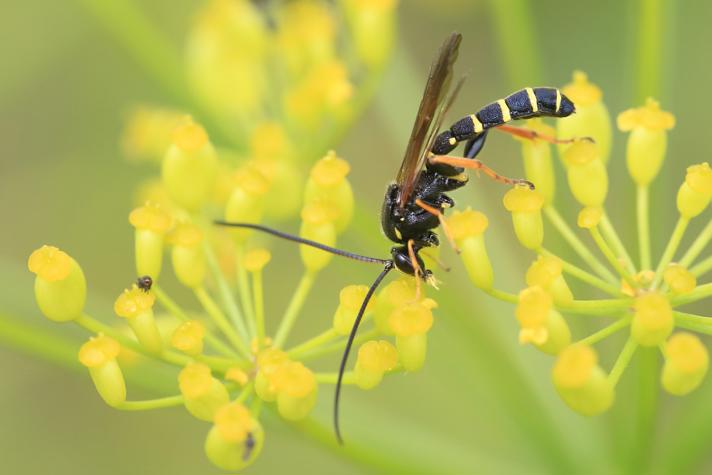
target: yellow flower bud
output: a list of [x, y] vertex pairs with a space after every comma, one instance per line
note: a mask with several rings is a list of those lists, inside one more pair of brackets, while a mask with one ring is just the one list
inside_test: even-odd
[[[236, 186], [227, 202], [225, 210], [225, 220], [233, 222], [260, 223], [264, 209], [264, 196], [270, 188], [269, 180], [255, 166], [246, 166], [237, 171], [235, 179]], [[244, 242], [252, 231], [248, 229], [231, 229], [230, 231], [237, 242]]]
[[[336, 332], [341, 335], [348, 335], [350, 332], [356, 317], [367, 293], [368, 287], [364, 285], [350, 285], [345, 287], [340, 291], [339, 298], [339, 304], [333, 316], [333, 327]], [[366, 313], [369, 313], [373, 308], [373, 299], [367, 304]]]
[[191, 117], [185, 117], [184, 122], [177, 126], [173, 133], [173, 143], [166, 153], [162, 165], [162, 179], [170, 197], [176, 204], [185, 209], [192, 212], [198, 211], [208, 200], [212, 195], [218, 171], [218, 162], [216, 153], [203, 128], [192, 121]]
[[488, 219], [483, 213], [474, 211], [469, 207], [462, 212], [456, 211], [449, 217], [447, 221], [456, 243], [461, 252], [461, 257], [471, 281], [475, 286], [485, 289], [491, 289], [493, 282], [493, 271], [484, 240], [484, 232], [488, 226]]
[[282, 365], [286, 364], [289, 360], [285, 352], [274, 348], [267, 348], [260, 351], [256, 356], [256, 360], [258, 372], [255, 378], [255, 390], [258, 396], [264, 401], [271, 402], [277, 398], [277, 387], [275, 381], [275, 375]]
[[155, 294], [141, 290], [134, 284], [130, 290], [126, 289], [116, 300], [114, 304], [114, 311], [118, 316], [126, 318], [129, 325], [141, 345], [151, 352], [156, 354], [161, 352], [163, 347], [163, 342], [157, 325], [154, 316], [152, 308], [155, 302]]
[[201, 286], [205, 278], [207, 270], [205, 258], [201, 244], [204, 238], [202, 231], [196, 226], [192, 224], [184, 223], [177, 226], [169, 236], [169, 241], [173, 246], [171, 250], [172, 265], [176, 276], [181, 283], [186, 286], [192, 288]]
[[518, 239], [523, 246], [529, 249], [536, 249], [540, 247], [543, 241], [544, 232], [541, 209], [545, 201], [539, 193], [526, 187], [517, 186], [508, 191], [505, 195], [503, 201], [505, 208], [512, 213], [512, 217], [515, 233]]
[[347, 0], [343, 2], [346, 14], [346, 20], [349, 25], [349, 30], [353, 36], [353, 40], [358, 58], [369, 68], [374, 69], [382, 67], [390, 55], [393, 47], [396, 21], [395, 8], [398, 2], [397, 0]]
[[555, 304], [565, 306], [570, 304], [573, 300], [573, 295], [562, 273], [562, 263], [560, 259], [554, 256], [539, 256], [537, 259], [529, 268], [526, 275], [526, 282], [528, 286], [539, 286], [548, 292], [553, 297]]
[[657, 293], [650, 293], [639, 296], [635, 299], [634, 306], [634, 315], [631, 326], [631, 334], [640, 345], [645, 346], [656, 346], [663, 342], [669, 336], [673, 329], [674, 322], [671, 305], [665, 296]]
[[712, 196], [712, 169], [709, 163], [706, 162], [688, 167], [685, 181], [681, 186], [678, 192], [677, 199], [677, 207], [682, 217], [690, 219], [702, 213], [708, 205]]
[[195, 356], [201, 354], [203, 350], [203, 341], [205, 334], [205, 327], [200, 321], [194, 320], [189, 320], [177, 327], [173, 333], [171, 339], [171, 345], [175, 348], [191, 356]]
[[300, 83], [296, 84], [292, 90], [288, 92], [285, 98], [285, 107], [289, 120], [301, 126], [309, 131], [314, 131], [325, 115], [333, 115], [343, 108], [352, 97], [354, 88], [349, 78], [349, 70], [342, 61], [332, 59], [311, 69]]
[[431, 299], [424, 299], [418, 302], [409, 302], [394, 310], [389, 317], [389, 322], [392, 333], [398, 336], [411, 336], [428, 332], [432, 326], [433, 320], [432, 309], [437, 306], [436, 302]]
[[[551, 204], [555, 195], [556, 184], [551, 155], [551, 145], [547, 142], [543, 140], [533, 140], [522, 138], [516, 138], [521, 142], [525, 173], [528, 180], [535, 184], [538, 192], [543, 196], [545, 206]], [[527, 127], [543, 136], [554, 137], [556, 134], [552, 126], [547, 125], [540, 119], [533, 119], [528, 122]]]
[[614, 388], [601, 368], [597, 365], [597, 356], [594, 350], [588, 346], [576, 344], [568, 347], [559, 354], [552, 371], [552, 378], [557, 391], [566, 404], [578, 413], [588, 416], [598, 415], [610, 408], [614, 399]]
[[[573, 81], [562, 88], [562, 92], [573, 101], [576, 106], [576, 113], [570, 116], [556, 121], [559, 139], [569, 139], [579, 137], [592, 137], [599, 146], [601, 159], [604, 164], [608, 161], [610, 155], [612, 131], [611, 120], [608, 110], [602, 100], [602, 93], [599, 87], [589, 82], [586, 74], [576, 70], [573, 74]], [[562, 157], [570, 144], [559, 145], [559, 152]]]
[[665, 344], [665, 363], [663, 367], [661, 381], [665, 390], [672, 394], [680, 396], [688, 394], [700, 385], [708, 369], [709, 357], [708, 352], [697, 336], [685, 332], [673, 334]]
[[401, 276], [401, 277], [387, 284], [377, 295], [375, 299], [374, 310], [374, 322], [378, 330], [385, 335], [393, 335], [389, 320], [393, 311], [407, 303], [415, 301], [416, 288], [414, 279], [411, 277]]
[[320, 202], [332, 207], [335, 211], [334, 223], [338, 234], [342, 232], [349, 223], [353, 215], [354, 203], [353, 191], [350, 184], [346, 178], [350, 170], [348, 162], [336, 156], [335, 151], [329, 151], [325, 157], [320, 160], [313, 166], [305, 188], [305, 203]]
[[190, 363], [183, 368], [179, 374], [178, 378], [180, 391], [184, 398], [184, 404], [189, 413], [198, 419], [206, 421], [212, 421], [217, 411], [229, 402], [229, 395], [227, 390], [223, 384], [217, 379], [211, 376], [211, 372], [209, 367], [203, 364], [197, 363]]
[[101, 398], [111, 407], [115, 407], [126, 401], [126, 386], [122, 371], [116, 359], [121, 349], [120, 344], [108, 336], [100, 335], [92, 338], [80, 348], [78, 357], [81, 364], [88, 368], [93, 382]]
[[[302, 224], [300, 230], [300, 236], [332, 247], [336, 246], [336, 227], [334, 223], [335, 214], [332, 206], [322, 203], [310, 203], [305, 206], [301, 213], [302, 219]], [[316, 272], [324, 268], [332, 259], [333, 255], [322, 250], [310, 246], [300, 245], [300, 254], [305, 267], [311, 272]]]
[[598, 225], [603, 216], [603, 210], [601, 207], [594, 206], [583, 208], [579, 213], [577, 221], [578, 226], [584, 229], [592, 229]]
[[274, 383], [277, 389], [277, 407], [281, 416], [289, 420], [300, 420], [306, 417], [310, 413], [316, 402], [317, 392], [317, 386], [315, 377], [312, 371], [299, 362], [292, 362], [290, 361], [280, 366], [277, 370], [274, 376]]
[[697, 284], [696, 277], [683, 266], [679, 264], [670, 264], [664, 272], [664, 280], [674, 294], [683, 294], [688, 293], [695, 289]]
[[516, 316], [520, 326], [519, 340], [521, 344], [532, 343], [542, 351], [555, 355], [570, 344], [571, 335], [568, 326], [562, 316], [553, 309], [553, 299], [541, 286], [532, 286], [519, 293], [519, 302], [516, 309]]
[[248, 251], [244, 258], [243, 263], [245, 269], [249, 272], [260, 272], [267, 264], [271, 259], [271, 253], [267, 250], [262, 248], [253, 249]]
[[362, 345], [359, 350], [356, 364], [354, 370], [356, 384], [362, 389], [371, 389], [377, 386], [381, 381], [384, 373], [393, 369], [398, 362], [398, 353], [396, 349], [390, 342], [383, 340], [378, 341], [372, 340]]
[[28, 269], [36, 275], [34, 286], [35, 299], [41, 311], [47, 318], [56, 322], [64, 322], [73, 320], [82, 314], [86, 298], [86, 281], [82, 270], [78, 263], [66, 253], [53, 246], [44, 245], [32, 253], [28, 260]]
[[242, 388], [249, 382], [249, 377], [245, 371], [238, 367], [230, 367], [225, 373], [225, 380], [232, 381], [238, 383]]
[[569, 186], [576, 200], [584, 206], [595, 207], [601, 207], [605, 200], [608, 189], [608, 176], [605, 166], [600, 157], [599, 149], [597, 144], [585, 141], [578, 141], [570, 146], [564, 155], [564, 160], [567, 164], [567, 174]]
[[631, 131], [628, 141], [626, 157], [628, 170], [635, 183], [640, 186], [647, 186], [658, 174], [666, 153], [667, 143], [667, 130], [673, 128], [676, 120], [672, 114], [661, 110], [657, 101], [648, 98], [645, 106], [639, 108], [627, 110], [618, 115], [618, 126], [621, 131]]
[[396, 348], [398, 351], [398, 358], [404, 370], [412, 372], [420, 370], [424, 364], [427, 352], [427, 333], [420, 333], [406, 336], [396, 336]]
[[139, 160], [149, 160], [160, 162], [172, 142], [172, 133], [175, 128], [186, 115], [173, 110], [142, 106], [134, 109], [129, 116], [126, 122], [121, 141], [124, 152], [130, 159]]
[[215, 414], [214, 425], [208, 434], [205, 444], [205, 451], [207, 456], [212, 463], [221, 469], [231, 471], [237, 471], [253, 463], [261, 451], [264, 444], [264, 431], [261, 425], [240, 402], [232, 402], [220, 408]]
[[135, 229], [135, 255], [137, 274], [142, 275], [150, 275], [156, 281], [161, 271], [163, 254], [164, 236], [173, 224], [172, 218], [162, 207], [147, 202], [144, 206], [134, 209], [129, 216], [129, 222]]

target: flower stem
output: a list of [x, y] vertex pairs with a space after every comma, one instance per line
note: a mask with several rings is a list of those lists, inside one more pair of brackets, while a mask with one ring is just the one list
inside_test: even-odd
[[315, 274], [305, 270], [296, 290], [291, 299], [283, 316], [275, 336], [273, 345], [276, 347], [282, 347], [292, 328], [295, 323], [301, 309], [315, 280]]
[[117, 341], [123, 346], [134, 351], [150, 358], [158, 358], [168, 363], [179, 366], [183, 366], [191, 361], [189, 357], [170, 351], [164, 351], [159, 354], [155, 354], [148, 351], [136, 341], [122, 334], [115, 329], [105, 324], [86, 314], [81, 315], [73, 321], [78, 324], [90, 332], [98, 334], [102, 333], [112, 338]]
[[182, 395], [176, 395], [167, 397], [138, 401], [126, 401], [114, 408], [125, 411], [140, 411], [180, 406], [184, 403], [184, 399]]
[[621, 291], [616, 287], [595, 276], [583, 269], [562, 259], [552, 252], [542, 248], [536, 252], [544, 256], [557, 257], [562, 263], [562, 267], [565, 272], [580, 280], [593, 286], [612, 296], [618, 296], [622, 295]]
[[578, 344], [592, 345], [601, 341], [622, 329], [628, 326], [632, 318], [631, 316], [624, 316], [617, 321], [578, 341]]
[[258, 340], [258, 346], [264, 344], [266, 333], [265, 326], [264, 303], [263, 282], [261, 269], [252, 273], [252, 281], [253, 297], [255, 313], [256, 332]]
[[658, 265], [654, 279], [651, 288], [656, 289], [661, 281], [663, 276], [663, 272], [671, 261], [674, 255], [677, 250], [689, 222], [690, 220], [681, 216], [678, 221]]
[[482, 290], [489, 295], [500, 300], [511, 303], [518, 303], [519, 299], [518, 295], [508, 292], [500, 290], [493, 288], [485, 289], [483, 288]]
[[676, 326], [701, 333], [705, 334], [712, 335], [712, 317], [708, 317], [676, 311], [673, 313]]
[[551, 205], [544, 207], [544, 212], [549, 220], [579, 256], [602, 278], [612, 284], [616, 284], [617, 280], [613, 274], [593, 255], [572, 230], [554, 207]]
[[710, 220], [703, 230], [690, 246], [680, 261], [681, 266], [689, 267], [695, 259], [704, 249], [712, 239], [712, 220]]
[[[317, 348], [309, 352], [304, 352], [299, 355], [299, 359], [302, 361], [312, 360], [322, 356], [336, 352], [343, 352], [346, 342], [345, 338], [330, 345]], [[366, 341], [370, 340], [376, 337], [380, 334], [376, 328], [362, 333], [355, 338], [353, 345], [354, 348]]]
[[611, 384], [615, 387], [623, 373], [629, 364], [638, 346], [638, 345], [632, 337], [629, 337], [610, 372], [608, 378]]
[[566, 313], [607, 316], [614, 317], [611, 313], [618, 313], [631, 307], [632, 303], [632, 299], [601, 299], [597, 300], [575, 300], [567, 306], [557, 306], [556, 308], [561, 311]]
[[589, 229], [592, 237], [599, 248], [609, 262], [614, 268], [632, 288], [637, 288], [638, 284], [627, 271], [623, 266], [614, 252], [608, 245], [601, 234], [597, 226]]
[[[180, 307], [176, 302], [172, 299], [156, 284], [153, 284], [152, 290], [155, 294], [159, 303], [178, 319], [185, 322], [191, 319]], [[224, 356], [231, 357], [238, 357], [239, 355], [232, 349], [222, 341], [207, 328], [205, 331], [205, 338], [211, 347]]]
[[672, 297], [670, 300], [672, 306], [678, 306], [694, 302], [712, 296], [712, 283], [706, 283], [708, 284], [699, 285], [692, 291], [688, 293]]
[[204, 251], [208, 265], [217, 284], [221, 299], [232, 321], [244, 342], [248, 342], [249, 339], [243, 316], [236, 302], [229, 285], [224, 276], [219, 266], [213, 250], [206, 241], [204, 244]]
[[242, 245], [237, 248], [237, 283], [243, 310], [246, 317], [248, 335], [250, 335], [249, 342], [256, 334], [256, 320], [253, 301], [249, 286], [248, 274], [242, 262], [245, 255], [245, 249]]
[[287, 355], [292, 359], [297, 358], [302, 353], [311, 351], [327, 343], [329, 343], [340, 336], [333, 328], [329, 328], [329, 329], [302, 343], [287, 351]]
[[712, 256], [709, 256], [690, 269], [690, 272], [696, 277], [701, 277], [712, 269]]
[[[338, 373], [334, 372], [329, 373], [316, 373], [315, 376], [317, 383], [324, 384], [336, 384], [338, 376]], [[355, 375], [353, 371], [346, 371], [343, 376], [342, 384], [355, 384]]]
[[637, 198], [636, 202], [637, 210], [637, 228], [639, 247], [641, 270], [647, 270], [652, 268], [651, 258], [650, 236], [649, 225], [649, 188], [646, 186], [637, 186]]
[[203, 287], [194, 288], [194, 293], [205, 310], [219, 329], [220, 329], [231, 344], [245, 357], [249, 357], [250, 353], [245, 343], [230, 324], [227, 318]]
[[604, 212], [600, 222], [602, 235], [610, 242], [618, 256], [624, 260], [627, 269], [630, 274], [636, 274], [636, 269], [631, 258], [616, 231], [615, 228], [610, 221], [607, 214]]

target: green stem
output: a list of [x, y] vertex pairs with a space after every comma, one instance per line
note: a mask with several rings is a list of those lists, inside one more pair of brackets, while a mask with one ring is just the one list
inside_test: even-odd
[[250, 353], [245, 343], [230, 324], [227, 318], [203, 287], [194, 288], [194, 292], [203, 307], [215, 324], [222, 332], [231, 344], [244, 356], [249, 358]]
[[[156, 295], [158, 302], [173, 315], [180, 320], [184, 322], [189, 321], [190, 317], [185, 313], [175, 301], [171, 298], [155, 283], [152, 288], [152, 292]], [[238, 354], [209, 330], [209, 329], [205, 329], [205, 339], [212, 348], [224, 356], [231, 357], [238, 357]]]
[[619, 313], [628, 309], [634, 304], [631, 299], [601, 299], [597, 300], [575, 300], [568, 305], [555, 307], [562, 312], [577, 314], [606, 316], [615, 317], [610, 313]]
[[640, 264], [642, 270], [652, 269], [651, 256], [649, 221], [649, 188], [646, 186], [637, 186], [637, 198], [636, 202], [637, 210], [637, 228], [640, 257]]
[[624, 260], [627, 269], [629, 273], [634, 275], [636, 273], [636, 269], [631, 258], [616, 231], [615, 228], [610, 221], [608, 216], [604, 211], [600, 224], [601, 230], [605, 238], [610, 242], [618, 256]]
[[670, 299], [671, 305], [675, 307], [678, 306], [698, 301], [708, 297], [712, 296], [712, 283], [706, 283], [708, 284], [699, 285], [692, 291], [688, 293], [680, 295], [674, 296]]
[[709, 256], [690, 269], [690, 272], [696, 277], [701, 277], [712, 269], [712, 256]]
[[507, 302], [516, 304], [520, 301], [518, 295], [504, 291], [493, 288], [486, 289], [482, 288], [483, 291], [489, 295], [497, 299]]
[[287, 351], [288, 356], [293, 359], [297, 359], [300, 354], [314, 350], [332, 341], [340, 336], [333, 328], [329, 328], [329, 329], [302, 343]]
[[240, 311], [231, 289], [220, 268], [216, 257], [213, 250], [206, 241], [204, 244], [204, 252], [208, 266], [214, 279], [215, 279], [223, 303], [232, 321], [244, 342], [249, 342], [249, 338], [242, 313]]
[[629, 325], [632, 318], [631, 316], [624, 316], [617, 321], [578, 341], [577, 344], [592, 345], [601, 341]]
[[246, 251], [243, 245], [239, 245], [237, 251], [237, 283], [243, 310], [247, 324], [247, 330], [250, 337], [247, 341], [251, 341], [256, 335], [256, 319], [253, 301], [249, 286], [248, 274], [242, 262]]
[[597, 245], [611, 265], [633, 289], [637, 288], [638, 284], [627, 271], [623, 266], [614, 252], [608, 245], [601, 234], [597, 226], [589, 229], [591, 235]]
[[634, 339], [630, 336], [626, 342], [614, 365], [609, 374], [608, 378], [611, 384], [615, 387], [623, 373], [629, 364], [638, 346]]
[[647, 97], [659, 97], [661, 90], [662, 52], [665, 46], [664, 42], [665, 38], [662, 26], [664, 15], [662, 0], [638, 0], [639, 5], [636, 17], [638, 29], [637, 28], [636, 82], [635, 86], [638, 102], [642, 103]]
[[703, 230], [690, 246], [680, 261], [681, 266], [689, 267], [692, 263], [712, 239], [712, 220], [710, 220]]
[[690, 220], [681, 216], [678, 221], [658, 265], [654, 279], [651, 288], [654, 289], [658, 287], [663, 277], [663, 273], [673, 258], [678, 248], [688, 224]]
[[[652, 442], [652, 436], [655, 432], [658, 393], [659, 389], [659, 356], [656, 348], [642, 348], [638, 357], [638, 394], [636, 400], [637, 413], [634, 439], [636, 443], [631, 452], [630, 463], [630, 471], [636, 473], [647, 473], [648, 456]], [[639, 472], [642, 468], [643, 472]]]
[[583, 269], [562, 259], [552, 252], [542, 248], [537, 251], [540, 255], [558, 258], [562, 263], [562, 267], [563, 271], [584, 282], [612, 296], [621, 296], [622, 294], [618, 288], [606, 282]]
[[[337, 372], [332, 372], [330, 373], [316, 373], [315, 376], [317, 383], [324, 384], [337, 384], [338, 374]], [[355, 384], [355, 375], [353, 371], [346, 371], [343, 376], [342, 384]]]
[[705, 334], [712, 335], [712, 317], [708, 317], [699, 315], [676, 311], [673, 312], [675, 320], [675, 325], [679, 327]]
[[168, 408], [183, 405], [184, 399], [182, 395], [176, 395], [167, 397], [138, 401], [126, 401], [118, 406], [115, 406], [115, 409], [126, 411], [140, 411], [164, 408]]
[[618, 283], [618, 279], [594, 256], [576, 235], [552, 205], [550, 205], [544, 208], [544, 212], [549, 220], [578, 255], [601, 277], [605, 280], [614, 285]]
[[274, 346], [278, 348], [282, 347], [286, 340], [295, 322], [313, 284], [315, 279], [315, 274], [305, 270], [305, 271], [288, 305], [274, 338]]
[[105, 324], [86, 314], [83, 314], [73, 321], [90, 332], [97, 334], [102, 333], [110, 337], [118, 342], [123, 346], [149, 358], [157, 358], [174, 365], [183, 366], [191, 361], [189, 357], [170, 351], [166, 350], [159, 354], [152, 353], [148, 351], [136, 341], [122, 334], [115, 329]]
[[253, 299], [255, 307], [256, 332], [259, 345], [264, 344], [266, 335], [264, 308], [264, 298], [262, 273], [260, 269], [252, 273], [252, 279]]
[[[300, 361], [306, 361], [315, 359], [332, 353], [345, 351], [346, 339], [342, 339], [330, 345], [320, 347], [308, 352], [304, 352], [299, 355]], [[363, 332], [354, 339], [353, 347], [356, 348], [362, 343], [377, 337], [380, 333], [376, 328]]]

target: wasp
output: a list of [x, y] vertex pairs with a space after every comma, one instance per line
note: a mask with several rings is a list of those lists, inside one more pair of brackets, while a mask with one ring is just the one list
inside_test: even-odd
[[[455, 206], [454, 200], [446, 194], [466, 185], [468, 181], [465, 169], [476, 170], [503, 184], [527, 186], [534, 190], [534, 184], [526, 180], [509, 178], [497, 173], [475, 157], [481, 152], [489, 131], [493, 129], [531, 140], [539, 139], [554, 143], [570, 143], [576, 139], [563, 140], [541, 135], [532, 130], [505, 125], [510, 121], [538, 117], [566, 117], [575, 112], [575, 105], [559, 89], [548, 87], [528, 87], [483, 107], [477, 112], [461, 119], [448, 128], [441, 130], [443, 121], [463, 84], [463, 77], [448, 95], [454, 67], [462, 37], [459, 33], [452, 33], [444, 42], [432, 64], [405, 153], [395, 181], [387, 187], [381, 212], [381, 227], [385, 235], [396, 244], [390, 251], [390, 259], [381, 259], [348, 252], [257, 224], [215, 221], [220, 225], [255, 229], [285, 239], [359, 261], [382, 264], [383, 269], [370, 287], [355, 318], [342, 355], [334, 397], [333, 414], [334, 428], [338, 442], [342, 443], [339, 421], [339, 404], [343, 377], [352, 345], [366, 308], [377, 288], [391, 270], [395, 269], [415, 277], [419, 294], [421, 281], [435, 285], [435, 279], [419, 254], [422, 249], [439, 246], [439, 238], [434, 230], [440, 225], [453, 247], [457, 250], [444, 218], [445, 211]], [[464, 141], [464, 152], [462, 156], [450, 156], [451, 152]]]

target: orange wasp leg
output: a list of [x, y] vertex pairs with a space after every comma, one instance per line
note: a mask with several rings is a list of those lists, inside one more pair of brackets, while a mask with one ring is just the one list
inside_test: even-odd
[[459, 157], [454, 157], [443, 155], [434, 155], [429, 158], [430, 163], [436, 164], [441, 163], [456, 167], [464, 168], [483, 172], [486, 175], [495, 181], [505, 184], [514, 185], [527, 185], [533, 191], [535, 188], [534, 184], [527, 180], [523, 179], [515, 179], [506, 177], [499, 174], [477, 159], [470, 159]]
[[415, 204], [424, 210], [438, 217], [439, 222], [442, 227], [446, 237], [454, 250], [456, 251], [459, 255], [460, 251], [456, 244], [452, 233], [450, 228], [446, 221], [443, 213], [441, 210], [429, 205], [425, 203], [420, 199], [416, 199]]

